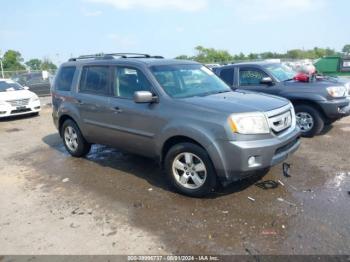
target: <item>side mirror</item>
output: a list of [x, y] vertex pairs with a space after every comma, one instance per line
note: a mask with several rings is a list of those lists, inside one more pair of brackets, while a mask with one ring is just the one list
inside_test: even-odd
[[274, 83], [271, 77], [265, 77], [259, 82], [262, 84], [269, 85], [270, 86], [274, 84]]
[[27, 86], [22, 87], [25, 89], [23, 90], [27, 90], [31, 89]]
[[153, 103], [158, 101], [158, 97], [154, 96], [153, 95], [151, 92], [147, 91], [138, 91], [134, 93], [134, 102], [137, 103]]

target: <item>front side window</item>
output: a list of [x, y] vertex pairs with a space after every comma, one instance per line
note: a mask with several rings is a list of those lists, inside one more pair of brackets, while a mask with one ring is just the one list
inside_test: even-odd
[[56, 90], [63, 91], [70, 91], [71, 89], [72, 84], [76, 68], [77, 67], [64, 67], [60, 69], [59, 73], [56, 78], [55, 82]]
[[151, 85], [143, 73], [139, 70], [134, 68], [124, 67], [117, 67], [115, 70], [115, 77], [113, 85], [114, 96], [122, 98], [133, 99], [135, 92], [140, 91], [151, 91]]
[[173, 65], [155, 66], [151, 67], [151, 70], [160, 85], [168, 95], [174, 98], [183, 98], [197, 96], [203, 96], [225, 92], [230, 92], [231, 89], [218, 77], [209, 69], [201, 65], [197, 64], [191, 65]]
[[83, 68], [80, 85], [80, 92], [87, 93], [91, 93], [101, 95], [108, 95], [109, 93], [109, 79], [110, 71], [109, 67], [105, 66], [89, 66]]
[[239, 78], [240, 82], [240, 86], [244, 86], [259, 85], [261, 84], [261, 80], [265, 77], [268, 77], [268, 75], [264, 72], [258, 69], [243, 68], [241, 69], [240, 70], [240, 76]]

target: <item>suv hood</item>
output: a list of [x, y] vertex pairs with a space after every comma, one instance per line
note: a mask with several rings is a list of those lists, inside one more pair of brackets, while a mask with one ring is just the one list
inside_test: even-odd
[[7, 101], [21, 99], [26, 99], [30, 98], [35, 97], [35, 94], [33, 92], [26, 90], [18, 90], [16, 91], [8, 91], [0, 92], [0, 100], [3, 101]]
[[264, 112], [269, 111], [280, 108], [289, 104], [289, 101], [283, 98], [270, 95], [250, 92], [244, 91], [233, 91], [228, 93], [217, 94], [201, 97], [197, 97], [185, 98], [184, 101], [190, 104], [209, 109], [214, 110], [221, 112], [232, 113], [257, 112]]

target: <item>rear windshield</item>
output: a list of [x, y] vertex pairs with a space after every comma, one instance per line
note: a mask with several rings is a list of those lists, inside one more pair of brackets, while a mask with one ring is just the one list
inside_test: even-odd
[[0, 92], [13, 91], [20, 90], [24, 90], [24, 88], [19, 84], [15, 82], [9, 81], [0, 81]]

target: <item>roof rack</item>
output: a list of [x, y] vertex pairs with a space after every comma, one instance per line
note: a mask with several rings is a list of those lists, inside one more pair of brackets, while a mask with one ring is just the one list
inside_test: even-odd
[[101, 53], [101, 54], [90, 55], [86, 55], [80, 56], [76, 58], [70, 58], [69, 61], [73, 61], [89, 59], [99, 59], [103, 60], [110, 59], [115, 59], [115, 57], [124, 58], [149, 58], [162, 59], [165, 57], [161, 56], [152, 56], [147, 54], [135, 53], [115, 53], [105, 54]]

